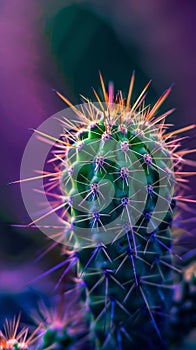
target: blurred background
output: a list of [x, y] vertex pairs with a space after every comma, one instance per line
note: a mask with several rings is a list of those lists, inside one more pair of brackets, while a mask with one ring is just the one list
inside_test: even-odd
[[[47, 298], [48, 292], [59, 275], [59, 271], [36, 283], [29, 282], [62, 259], [58, 246], [38, 262], [36, 258], [48, 245], [47, 239], [37, 229], [15, 228], [12, 224], [29, 224], [29, 218], [23, 205], [19, 185], [8, 185], [20, 177], [20, 165], [24, 149], [32, 133], [31, 128], [36, 128], [51, 115], [66, 107], [52, 89], [60, 91], [75, 104], [81, 102], [80, 94], [93, 99], [92, 87], [99, 91], [99, 78], [98, 71], [102, 72], [106, 84], [110, 81], [114, 82], [116, 91], [121, 90], [126, 97], [132, 70], [136, 71], [136, 80], [133, 98], [137, 96], [149, 79], [153, 78], [147, 101], [153, 103], [167, 87], [174, 83], [173, 91], [162, 108], [163, 112], [175, 106], [176, 110], [167, 120], [179, 128], [196, 122], [195, 96], [196, 66], [196, 1], [177, 0], [91, 0], [87, 1], [59, 0], [0, 0], [0, 107], [1, 123], [0, 132], [1, 146], [0, 207], [1, 223], [0, 266], [0, 323], [4, 317], [18, 312], [21, 308], [28, 309], [35, 307], [40, 295]], [[194, 224], [190, 222], [186, 224], [190, 234], [183, 242], [183, 248], [187, 251], [195, 247], [194, 234]], [[188, 133], [189, 137], [185, 142], [184, 148], [195, 148], [195, 130]], [[191, 196], [196, 197], [196, 183], [191, 179]], [[194, 217], [195, 210], [191, 207], [191, 216]]]

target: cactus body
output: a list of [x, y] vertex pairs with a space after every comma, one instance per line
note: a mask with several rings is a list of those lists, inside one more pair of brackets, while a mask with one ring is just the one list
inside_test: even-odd
[[[195, 201], [183, 197], [175, 183], [185, 174], [182, 170], [182, 164], [187, 162], [182, 157], [196, 150], [177, 151], [181, 141], [175, 135], [195, 127], [194, 125], [168, 133], [165, 119], [173, 110], [169, 111], [162, 115], [156, 116], [157, 110], [167, 97], [171, 89], [166, 90], [152, 108], [143, 104], [149, 83], [132, 105], [131, 98], [134, 79], [133, 73], [126, 103], [120, 91], [114, 100], [113, 93], [113, 84], [110, 85], [107, 93], [102, 77], [100, 77], [105, 102], [101, 102], [99, 95], [95, 92], [98, 103], [87, 102], [77, 107], [73, 106], [65, 97], [56, 92], [72, 109], [75, 117], [62, 120], [62, 124], [65, 129], [60, 140], [37, 130], [37, 133], [57, 142], [58, 149], [55, 155], [57, 162], [54, 173], [43, 173], [43, 177], [51, 177], [52, 185], [47, 187], [47, 194], [59, 199], [58, 205], [32, 222], [34, 224], [63, 208], [60, 219], [64, 228], [62, 232], [54, 233], [54, 239], [61, 234], [62, 242], [66, 247], [67, 259], [50, 270], [67, 265], [58, 285], [62, 284], [66, 272], [74, 267], [73, 280], [81, 294], [85, 323], [88, 328], [87, 343], [83, 342], [83, 332], [78, 325], [78, 319], [73, 317], [74, 323], [66, 317], [67, 313], [66, 308], [60, 308], [64, 315], [58, 325], [52, 320], [45, 322], [44, 333], [40, 345], [41, 349], [54, 348], [59, 350], [88, 347], [89, 350], [109, 349], [122, 350], [130, 348], [144, 350], [166, 349], [171, 336], [169, 318], [170, 309], [172, 305], [174, 282], [173, 272], [180, 270], [174, 266], [173, 257], [181, 259], [173, 250], [172, 243], [171, 228], [176, 199], [181, 203]], [[53, 190], [57, 185], [63, 193], [54, 195]], [[195, 165], [189, 159], [187, 165]], [[187, 171], [188, 176], [194, 174]]]
[[[167, 328], [167, 319], [165, 315], [169, 312], [172, 296], [172, 252], [170, 229], [175, 200], [171, 200], [174, 193], [174, 179], [172, 155], [162, 137], [159, 123], [164, 116], [154, 119], [153, 117], [158, 105], [154, 109], [139, 108], [144, 92], [140, 96], [133, 107], [123, 105], [123, 101], [121, 97], [116, 105], [112, 103], [111, 90], [109, 95], [104, 91], [107, 103], [99, 108], [89, 102], [86, 107], [87, 113], [83, 118], [83, 126], [74, 132], [66, 151], [66, 156], [63, 161], [66, 166], [62, 173], [61, 184], [62, 190], [65, 196], [66, 221], [68, 225], [65, 231], [69, 243], [77, 254], [78, 268], [76, 273], [78, 278], [83, 279], [87, 290], [87, 302], [90, 308], [93, 318], [91, 329], [96, 338], [96, 349], [109, 349], [111, 345], [116, 349], [126, 349], [132, 345], [140, 349], [148, 349], [165, 348], [167, 342], [163, 341]], [[162, 99], [168, 94], [167, 90]]]

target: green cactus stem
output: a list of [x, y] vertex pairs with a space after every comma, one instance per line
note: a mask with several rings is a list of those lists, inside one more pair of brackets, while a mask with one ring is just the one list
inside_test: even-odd
[[[176, 255], [173, 250], [170, 230], [175, 202], [175, 183], [178, 176], [178, 154], [174, 153], [176, 146], [175, 132], [166, 135], [165, 118], [172, 110], [158, 117], [154, 116], [172, 88], [167, 89], [152, 108], [144, 106], [144, 97], [149, 84], [144, 89], [134, 104], [130, 105], [131, 96], [134, 79], [133, 74], [126, 104], [120, 92], [114, 104], [113, 97], [113, 85], [109, 84], [109, 93], [106, 92], [102, 77], [101, 82], [106, 103], [101, 102], [96, 92], [98, 104], [88, 101], [77, 113], [81, 123], [71, 121], [75, 126], [71, 136], [67, 135], [66, 139], [68, 143], [63, 161], [65, 165], [61, 178], [61, 188], [65, 197], [66, 221], [67, 227], [65, 231], [68, 243], [77, 254], [78, 263], [77, 277], [84, 280], [87, 291], [88, 304], [93, 316], [91, 329], [96, 338], [96, 349], [108, 349], [112, 346], [116, 349], [126, 349], [131, 346], [141, 349], [150, 349], [165, 348], [167, 344], [167, 315], [170, 309], [174, 287], [172, 273], [175, 268], [172, 263], [172, 255]], [[66, 128], [70, 127], [70, 121], [64, 121]], [[69, 103], [62, 95], [57, 93], [62, 99]]]

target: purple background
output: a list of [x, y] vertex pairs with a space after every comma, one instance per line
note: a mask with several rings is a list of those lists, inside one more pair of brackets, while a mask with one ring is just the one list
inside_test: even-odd
[[[0, 262], [2, 266], [0, 273], [1, 293], [20, 293], [28, 289], [27, 282], [51, 265], [51, 259], [59, 261], [57, 249], [48, 255], [44, 262], [32, 266], [31, 262], [36, 256], [36, 251], [49, 243], [38, 231], [13, 229], [8, 225], [14, 223], [28, 223], [28, 217], [24, 208], [18, 185], [8, 185], [9, 182], [19, 179], [20, 165], [24, 148], [32, 132], [28, 128], [36, 128], [48, 117], [65, 107], [52, 90], [54, 88], [64, 93], [75, 102], [79, 101], [74, 89], [77, 84], [77, 75], [70, 76], [66, 73], [62, 74], [58, 58], [51, 49], [51, 38], [44, 33], [47, 23], [70, 1], [0, 0], [0, 102], [1, 124], [0, 130], [1, 148], [1, 167], [0, 188], [2, 228], [1, 233]], [[121, 48], [127, 52], [134, 47], [137, 54], [134, 60], [139, 68], [140, 72], [144, 72], [143, 80], [153, 79], [152, 87], [158, 97], [171, 83], [176, 84], [166, 104], [168, 108], [176, 107], [176, 112], [170, 117], [169, 122], [174, 123], [176, 127], [182, 127], [196, 122], [195, 94], [196, 70], [196, 5], [196, 1], [164, 0], [92, 0], [85, 2], [90, 10], [97, 14], [101, 21], [105, 21], [115, 34]], [[34, 284], [33, 288], [46, 293], [52, 282], [52, 277], [46, 281]], [[189, 132], [190, 138], [186, 145], [187, 148], [195, 147], [195, 131]], [[112, 60], [105, 58], [105, 71], [107, 76], [107, 65], [111, 72]], [[94, 70], [98, 80], [91, 82], [94, 87], [99, 86], [97, 65]], [[191, 180], [191, 194], [196, 194], [195, 180]], [[114, 77], [117, 69], [119, 76], [123, 66], [114, 66]], [[123, 76], [122, 80], [126, 80], [127, 87], [130, 76]], [[187, 245], [193, 245], [195, 239], [191, 238]], [[90, 81], [88, 69], [83, 72]], [[113, 74], [106, 79], [114, 79]]]

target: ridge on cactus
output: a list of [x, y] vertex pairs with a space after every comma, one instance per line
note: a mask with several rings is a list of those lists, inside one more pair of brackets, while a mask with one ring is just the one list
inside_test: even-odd
[[[39, 226], [41, 220], [54, 212], [59, 212], [64, 228], [61, 233], [62, 242], [66, 241], [68, 256], [65, 261], [68, 266], [63, 274], [73, 268], [74, 278], [86, 291], [81, 295], [86, 308], [86, 316], [88, 320], [90, 315], [89, 333], [94, 344], [94, 349], [108, 349], [112, 347], [116, 350], [124, 350], [132, 347], [141, 350], [166, 349], [168, 345], [169, 314], [172, 303], [174, 285], [174, 272], [181, 272], [173, 263], [174, 258], [181, 259], [172, 246], [172, 233], [171, 229], [174, 209], [176, 204], [194, 202], [194, 199], [184, 198], [183, 183], [187, 181], [184, 177], [195, 174], [195, 172], [187, 172], [182, 169], [183, 164], [194, 165], [193, 161], [183, 158], [196, 150], [179, 150], [182, 138], [178, 134], [193, 129], [196, 125], [191, 125], [178, 130], [167, 132], [166, 117], [175, 110], [172, 109], [157, 117], [157, 111], [171, 91], [171, 87], [164, 92], [153, 107], [144, 105], [149, 82], [133, 104], [131, 100], [134, 81], [134, 72], [132, 75], [127, 100], [120, 91], [114, 98], [114, 87], [110, 82], [107, 92], [101, 74], [100, 78], [104, 99], [104, 103], [95, 90], [96, 103], [84, 98], [85, 103], [77, 107], [73, 106], [61, 93], [57, 93], [73, 110], [76, 118], [71, 120], [64, 118], [61, 122], [64, 129], [60, 139], [56, 139], [35, 129], [37, 135], [56, 142], [56, 152], [52, 153], [52, 161], [55, 161], [55, 173], [45, 172], [38, 177], [48, 177], [50, 181], [45, 189], [48, 195], [57, 201], [52, 210], [38, 217], [30, 224]], [[55, 187], [62, 191], [54, 196]]]

